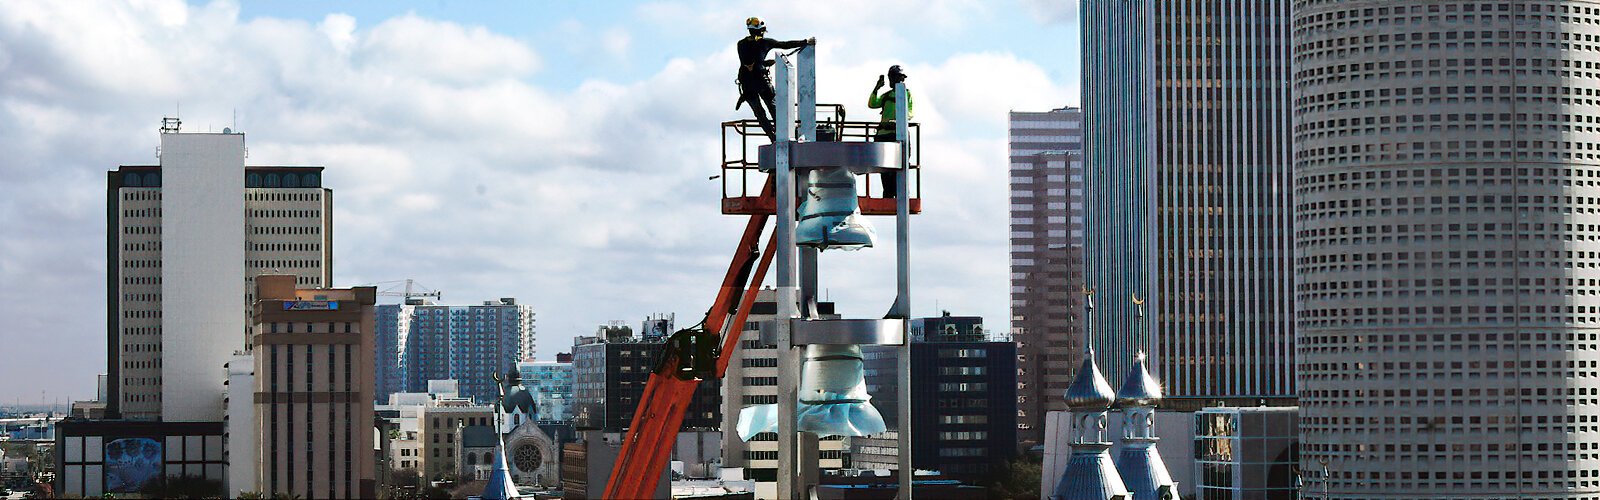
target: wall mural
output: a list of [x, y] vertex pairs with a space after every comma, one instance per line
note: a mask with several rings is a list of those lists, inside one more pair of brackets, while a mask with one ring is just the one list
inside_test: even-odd
[[109, 442], [104, 448], [105, 491], [116, 493], [136, 493], [159, 478], [163, 471], [163, 446], [159, 440], [147, 438], [121, 438]]

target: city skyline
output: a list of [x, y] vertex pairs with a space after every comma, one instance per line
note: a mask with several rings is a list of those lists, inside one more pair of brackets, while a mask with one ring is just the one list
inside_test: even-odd
[[[757, 498], [880, 496], [892, 483], [902, 498], [962, 490], [974, 497], [1074, 499], [1187, 498], [1591, 498], [1600, 491], [1600, 162], [1600, 0], [999, 0], [885, 0], [879, 3], [673, 0], [628, 5], [473, 3], [240, 4], [238, 0], [116, 0], [84, 8], [60, 2], [0, 2], [0, 306], [0, 488], [70, 496], [176, 496], [181, 489], [336, 497], [479, 496], [491, 500], [558, 491], [575, 500], [747, 491]], [[69, 403], [67, 413], [4, 408], [24, 401]]]
[[[1076, 62], [1073, 13], [1026, 1], [1000, 4], [932, 3], [913, 10], [892, 2], [876, 7], [895, 16], [780, 4], [650, 4], [613, 12], [595, 7], [536, 7], [508, 4], [441, 9], [434, 5], [359, 3], [319, 12], [323, 7], [170, 2], [89, 10], [43, 3], [0, 5], [0, 48], [0, 97], [8, 103], [2, 141], [16, 156], [0, 167], [4, 241], [0, 243], [0, 343], [27, 347], [0, 351], [0, 379], [36, 381], [0, 386], [0, 402], [89, 399], [106, 352], [103, 300], [78, 307], [47, 298], [105, 294], [103, 176], [118, 165], [153, 164], [161, 117], [181, 116], [184, 132], [219, 132], [225, 126], [247, 133], [247, 165], [324, 165], [324, 183], [340, 191], [334, 214], [339, 288], [409, 278], [443, 291], [448, 302], [518, 296], [540, 313], [538, 358], [547, 359], [604, 320], [633, 318], [639, 311], [673, 311], [697, 317], [715, 291], [719, 256], [727, 253], [737, 223], [716, 215], [715, 157], [716, 123], [748, 114], [732, 110], [732, 44], [750, 14], [767, 18], [775, 37], [821, 38], [822, 97], [862, 116], [874, 75], [897, 62], [910, 74], [928, 153], [941, 159], [925, 180], [924, 196], [949, 201], [912, 236], [920, 256], [912, 270], [925, 287], [917, 296], [914, 313], [931, 316], [940, 305], [991, 318], [1006, 318], [1005, 110], [1046, 110], [1075, 104]], [[892, 292], [845, 275], [825, 288], [853, 314], [880, 314]], [[858, 270], [880, 267], [893, 256], [889, 245], [834, 265]], [[618, 123], [636, 125], [640, 133], [617, 134]]]

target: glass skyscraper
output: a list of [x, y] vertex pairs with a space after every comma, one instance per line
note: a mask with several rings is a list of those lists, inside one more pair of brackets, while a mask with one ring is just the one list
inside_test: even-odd
[[573, 367], [570, 354], [563, 353], [557, 357], [557, 361], [524, 361], [517, 364], [522, 380], [522, 384], [533, 398], [537, 413], [536, 418], [542, 422], [569, 422], [572, 418], [573, 384]]
[[[1118, 385], [1138, 350], [1151, 354], [1151, 371], [1168, 383], [1168, 402], [1289, 400], [1294, 396], [1291, 262], [1289, 2], [1285, 0], [1085, 0], [1082, 4], [1083, 25], [1084, 159], [1087, 184], [1085, 263], [1087, 285], [1096, 291], [1092, 336], [1099, 363]], [[1134, 296], [1144, 301], [1144, 321], [1138, 320]]]

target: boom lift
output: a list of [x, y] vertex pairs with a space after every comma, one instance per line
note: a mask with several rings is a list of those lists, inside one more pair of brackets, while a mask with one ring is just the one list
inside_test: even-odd
[[[604, 499], [647, 499], [654, 494], [685, 414], [699, 382], [723, 376], [767, 272], [777, 256], [792, 263], [797, 184], [788, 162], [778, 158], [798, 142], [788, 140], [798, 122], [801, 141], [871, 142], [879, 124], [875, 122], [845, 122], [844, 106], [815, 104], [814, 55], [810, 47], [799, 49], [800, 120], [791, 104], [788, 57], [781, 57], [778, 65], [779, 144], [752, 143], [752, 138], [766, 138], [756, 119], [723, 122], [722, 213], [749, 217], [719, 291], [702, 324], [674, 333], [649, 378], [605, 490]], [[899, 329], [898, 336], [881, 343], [905, 346], [904, 319], [908, 314], [905, 216], [921, 212], [918, 126], [905, 120], [906, 111], [901, 108], [898, 144], [883, 144], [884, 150], [898, 149], [893, 169], [874, 170], [900, 175], [898, 193], [873, 193], [872, 174], [859, 174], [867, 178], [858, 200], [862, 215], [896, 215], [899, 222], [899, 295], [891, 314], [900, 320], [881, 320]], [[779, 317], [815, 318], [816, 249], [799, 249], [799, 263], [807, 286], [794, 287], [794, 269], [788, 263], [779, 262]], [[808, 485], [800, 484], [792, 417], [780, 434], [779, 494], [785, 498], [800, 494]], [[780, 406], [787, 396], [787, 414], [793, 415], [799, 346], [787, 334], [791, 330], [788, 321], [776, 327], [787, 355], [779, 361], [786, 370], [780, 377]], [[909, 471], [909, 412], [900, 412], [901, 470]], [[760, 244], [769, 220], [779, 214], [778, 228], [789, 227], [787, 234], [776, 229]], [[901, 474], [901, 498], [910, 498], [910, 473]], [[909, 376], [909, 355], [902, 353], [901, 377]], [[901, 408], [909, 408], [909, 390], [900, 390]], [[815, 463], [802, 483], [815, 483]], [[760, 181], [759, 195], [752, 196], [752, 177]], [[880, 320], [845, 320], [857, 325]]]

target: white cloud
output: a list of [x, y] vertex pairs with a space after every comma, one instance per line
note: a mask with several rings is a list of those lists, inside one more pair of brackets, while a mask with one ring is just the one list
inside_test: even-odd
[[355, 33], [356, 19], [348, 14], [336, 13], [327, 15], [318, 27], [328, 38], [335, 48], [342, 52], [347, 51], [356, 41]]
[[[325, 164], [325, 183], [335, 190], [335, 282], [342, 286], [412, 277], [442, 290], [455, 302], [516, 295], [540, 311], [540, 355], [559, 353], [598, 322], [660, 311], [679, 311], [688, 325], [709, 304], [744, 221], [717, 213], [719, 121], [748, 117], [749, 110], [733, 111], [732, 48], [671, 59], [638, 82], [588, 80], [572, 89], [540, 88], [528, 78], [541, 70], [541, 48], [477, 27], [407, 15], [363, 24], [347, 14], [331, 14], [317, 23], [265, 18], [240, 22], [236, 5], [222, 1], [195, 8], [171, 1], [121, 5], [81, 13], [55, 2], [0, 2], [0, 146], [9, 154], [0, 171], [0, 315], [19, 326], [0, 328], [0, 344], [27, 348], [0, 350], [0, 380], [39, 370], [58, 371], [48, 360], [86, 358], [61, 383], [82, 395], [103, 365], [104, 172], [120, 164], [152, 164], [157, 120], [182, 102], [186, 130], [228, 127], [237, 108], [253, 164]], [[856, 9], [807, 9], [786, 1], [715, 9], [715, 14], [657, 4], [644, 10], [679, 29], [698, 30], [746, 17], [745, 9], [785, 23], [782, 33], [813, 33], [832, 41], [821, 48], [823, 100], [847, 104], [854, 119], [871, 119], [863, 103], [876, 75], [893, 62], [907, 65], [924, 131], [926, 213], [913, 220], [918, 311], [931, 313], [933, 300], [957, 312], [977, 312], [1003, 326], [1007, 310], [1005, 110], [1054, 108], [1067, 94], [1037, 66], [1004, 54], [968, 54], [937, 61], [871, 60], [861, 48], [908, 42], [880, 25], [885, 17], [957, 31], [985, 13], [981, 1], [863, 3]], [[884, 246], [850, 255], [826, 255], [824, 284], [848, 314], [881, 314], [892, 297], [892, 219], [876, 218]], [[606, 52], [619, 57], [641, 40], [617, 28], [605, 28]], [[34, 339], [45, 327], [60, 335]]]
[[1026, 6], [1035, 19], [1044, 24], [1069, 24], [1077, 21], [1079, 0], [1021, 0], [1022, 4]]
[[364, 70], [396, 76], [412, 76], [428, 80], [461, 84], [528, 75], [539, 67], [539, 58], [531, 48], [509, 37], [492, 33], [482, 27], [467, 27], [453, 23], [428, 20], [411, 13], [384, 21], [365, 33], [355, 58], [358, 66]]

